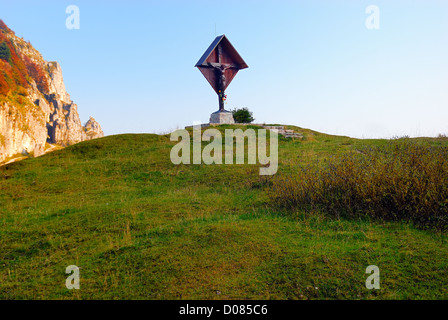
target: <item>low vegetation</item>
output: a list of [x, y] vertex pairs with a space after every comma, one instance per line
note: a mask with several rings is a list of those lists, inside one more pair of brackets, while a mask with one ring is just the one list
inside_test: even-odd
[[0, 19], [0, 102], [11, 95], [23, 94], [30, 85], [31, 81], [34, 80], [37, 85], [39, 90], [44, 93], [48, 93], [48, 81], [44, 70], [37, 64], [27, 57], [18, 52], [12, 40], [7, 36], [14, 33]]
[[322, 162], [299, 166], [293, 175], [282, 176], [275, 180], [270, 196], [277, 205], [291, 209], [318, 210], [335, 217], [344, 216], [351, 218], [371, 218], [392, 221], [402, 220], [411, 223], [420, 228], [432, 228], [445, 231], [448, 227], [448, 147], [426, 145], [407, 138], [392, 141], [382, 146], [367, 146], [331, 157]]
[[[432, 230], [422, 230], [403, 220], [361, 219], [356, 215], [328, 214], [325, 209], [302, 207], [295, 204], [286, 209], [275, 205], [270, 195], [279, 177], [294, 176], [304, 166], [318, 164], [325, 171], [333, 157], [358, 150], [365, 153], [365, 164], [377, 152], [393, 162], [387, 172], [395, 172], [403, 161], [390, 159], [393, 148], [387, 140], [362, 140], [327, 135], [306, 129], [287, 126], [303, 135], [304, 139], [279, 139], [279, 170], [275, 177], [259, 177], [259, 165], [172, 165], [169, 152], [176, 143], [170, 141], [169, 136], [147, 135], [118, 135], [84, 142], [37, 158], [29, 159], [0, 167], [0, 299], [371, 299], [446, 299], [448, 295], [448, 246], [445, 233]], [[66, 290], [66, 266], [75, 265], [80, 268], [80, 290]], [[365, 287], [368, 265], [377, 265], [381, 271], [380, 290], [370, 290]], [[448, 146], [447, 139], [422, 139], [417, 142], [423, 146]], [[368, 148], [383, 147], [392, 151], [372, 151]], [[216, 127], [222, 131], [229, 126]]]
[[1, 59], [9, 63], [11, 58], [11, 55], [10, 50], [5, 41], [2, 41], [0, 44], [0, 59]]
[[241, 109], [235, 108], [237, 109], [232, 110], [233, 117], [236, 123], [250, 123], [254, 121], [255, 119], [252, 112], [250, 112], [248, 108], [239, 108]]

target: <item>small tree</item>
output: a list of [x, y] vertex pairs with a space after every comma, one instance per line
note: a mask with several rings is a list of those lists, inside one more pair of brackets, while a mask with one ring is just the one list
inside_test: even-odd
[[4, 41], [0, 43], [0, 59], [1, 59], [7, 62], [10, 62], [11, 57], [11, 53], [9, 48], [5, 41]]
[[256, 119], [253, 117], [253, 113], [248, 110], [248, 108], [241, 108], [239, 109], [235, 109], [231, 110], [233, 115], [233, 117], [236, 123], [250, 123]]

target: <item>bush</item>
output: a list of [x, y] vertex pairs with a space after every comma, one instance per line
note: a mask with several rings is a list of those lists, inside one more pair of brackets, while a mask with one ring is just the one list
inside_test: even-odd
[[9, 48], [5, 41], [4, 41], [0, 43], [0, 59], [1, 59], [9, 63], [11, 59], [11, 53]]
[[7, 95], [10, 89], [10, 88], [2, 72], [0, 72], [0, 97], [1, 95], [5, 96]]
[[404, 140], [392, 141], [384, 147], [369, 148], [339, 155], [323, 163], [300, 168], [294, 177], [279, 177], [275, 179], [270, 194], [270, 198], [274, 203], [283, 207], [310, 210], [319, 209], [334, 217], [344, 216], [355, 218], [369, 217], [379, 219], [396, 221], [401, 220], [411, 222], [416, 226], [422, 228], [433, 228], [444, 231], [448, 230], [448, 147], [434, 147], [417, 144], [409, 139]]
[[237, 109], [231, 110], [233, 115], [233, 117], [236, 123], [250, 123], [254, 121], [255, 120], [253, 117], [253, 113], [248, 110], [248, 108], [240, 108], [242, 109]]

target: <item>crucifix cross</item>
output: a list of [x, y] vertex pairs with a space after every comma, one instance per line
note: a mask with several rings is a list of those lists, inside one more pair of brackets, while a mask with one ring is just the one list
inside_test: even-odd
[[207, 62], [207, 66], [206, 64], [205, 67], [209, 67], [214, 69], [218, 80], [219, 100], [219, 110], [222, 111], [224, 110], [224, 103], [226, 83], [225, 71], [228, 69], [235, 69], [239, 70], [239, 66], [238, 65], [222, 63], [222, 49], [221, 45], [218, 45], [218, 63], [211, 62]]
[[240, 69], [248, 68], [248, 66], [235, 49], [224, 34], [215, 39], [195, 65], [208, 81], [218, 95], [219, 103], [219, 111], [225, 111], [224, 107], [225, 97], [226, 99], [225, 90]]

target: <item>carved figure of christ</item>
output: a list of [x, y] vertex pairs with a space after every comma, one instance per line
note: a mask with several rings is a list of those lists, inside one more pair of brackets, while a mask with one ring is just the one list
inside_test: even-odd
[[226, 83], [225, 71], [232, 68], [235, 69], [239, 70], [239, 66], [231, 64], [226, 64], [221, 62], [222, 53], [222, 49], [221, 46], [218, 46], [218, 63], [208, 62], [207, 61], [207, 66], [213, 68], [215, 71], [218, 80], [219, 102], [219, 110], [222, 111], [224, 110], [224, 102]]

